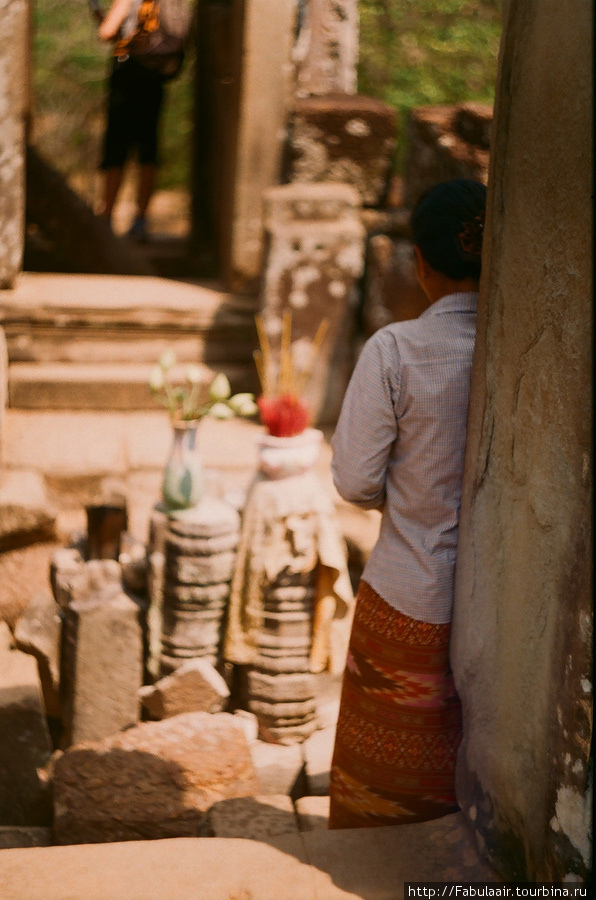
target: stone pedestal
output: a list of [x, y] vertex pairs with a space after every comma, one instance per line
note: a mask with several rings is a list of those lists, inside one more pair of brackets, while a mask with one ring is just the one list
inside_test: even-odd
[[206, 497], [198, 506], [170, 518], [164, 544], [165, 565], [163, 587], [161, 674], [168, 674], [192, 658], [205, 658], [214, 665], [218, 663], [224, 615], [229, 594], [240, 530], [240, 519], [238, 513], [225, 503]]
[[291, 184], [272, 189], [265, 194], [265, 218], [268, 237], [266, 264], [261, 303], [265, 325], [274, 354], [279, 353], [283, 311], [289, 309], [292, 314], [292, 337], [295, 352], [304, 364], [310, 357], [313, 339], [322, 320], [328, 319], [329, 328], [325, 341], [317, 354], [312, 376], [304, 394], [312, 414], [313, 423], [320, 424], [335, 421], [352, 368], [350, 337], [353, 324], [353, 311], [358, 299], [357, 280], [362, 273], [365, 233], [359, 218], [360, 200], [355, 189], [343, 184]]
[[139, 703], [137, 693], [143, 682], [143, 639], [138, 606], [122, 592], [118, 564], [111, 560], [83, 563], [80, 572], [71, 578], [69, 586], [69, 602], [63, 613], [60, 695], [64, 727], [64, 745], [69, 746], [84, 740], [99, 740], [135, 724], [139, 717]]
[[364, 206], [378, 206], [386, 193], [396, 141], [396, 110], [381, 101], [367, 96], [334, 94], [329, 96], [310, 98], [296, 101], [290, 119], [288, 147], [287, 177], [290, 182], [334, 182], [350, 184], [357, 189]]

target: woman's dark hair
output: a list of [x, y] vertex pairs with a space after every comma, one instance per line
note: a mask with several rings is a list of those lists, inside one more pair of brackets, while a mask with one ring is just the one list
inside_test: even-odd
[[419, 248], [426, 262], [435, 270], [455, 280], [460, 280], [468, 277], [480, 278], [482, 239], [486, 198], [486, 186], [472, 179], [457, 179], [436, 185], [424, 194], [412, 214], [411, 223], [413, 241]]

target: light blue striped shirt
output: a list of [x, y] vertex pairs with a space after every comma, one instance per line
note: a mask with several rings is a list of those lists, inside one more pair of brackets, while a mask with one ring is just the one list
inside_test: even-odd
[[415, 320], [390, 324], [376, 332], [365, 344], [347, 389], [332, 445], [333, 449], [332, 472], [337, 491], [346, 500], [364, 508], [382, 509], [380, 535], [363, 573], [363, 579], [393, 607], [416, 620], [439, 624], [450, 622], [451, 616], [471, 370], [476, 328], [476, 293], [455, 293], [439, 299]]

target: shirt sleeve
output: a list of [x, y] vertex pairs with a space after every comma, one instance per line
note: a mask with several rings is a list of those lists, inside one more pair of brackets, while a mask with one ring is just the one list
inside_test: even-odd
[[397, 437], [397, 422], [394, 409], [398, 401], [401, 369], [399, 354], [394, 338], [386, 328], [371, 337], [364, 346], [347, 389], [337, 426], [332, 441], [332, 471], [334, 482], [340, 496], [347, 501], [366, 509], [381, 509], [385, 501], [386, 470], [390, 451]]

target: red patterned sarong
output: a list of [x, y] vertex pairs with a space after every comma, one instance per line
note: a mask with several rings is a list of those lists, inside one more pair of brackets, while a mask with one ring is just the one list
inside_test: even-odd
[[331, 775], [329, 828], [367, 827], [421, 822], [457, 811], [454, 782], [456, 755], [461, 737], [461, 709], [450, 670], [448, 653], [450, 625], [419, 622], [392, 608], [366, 582], [360, 582], [344, 678]]

